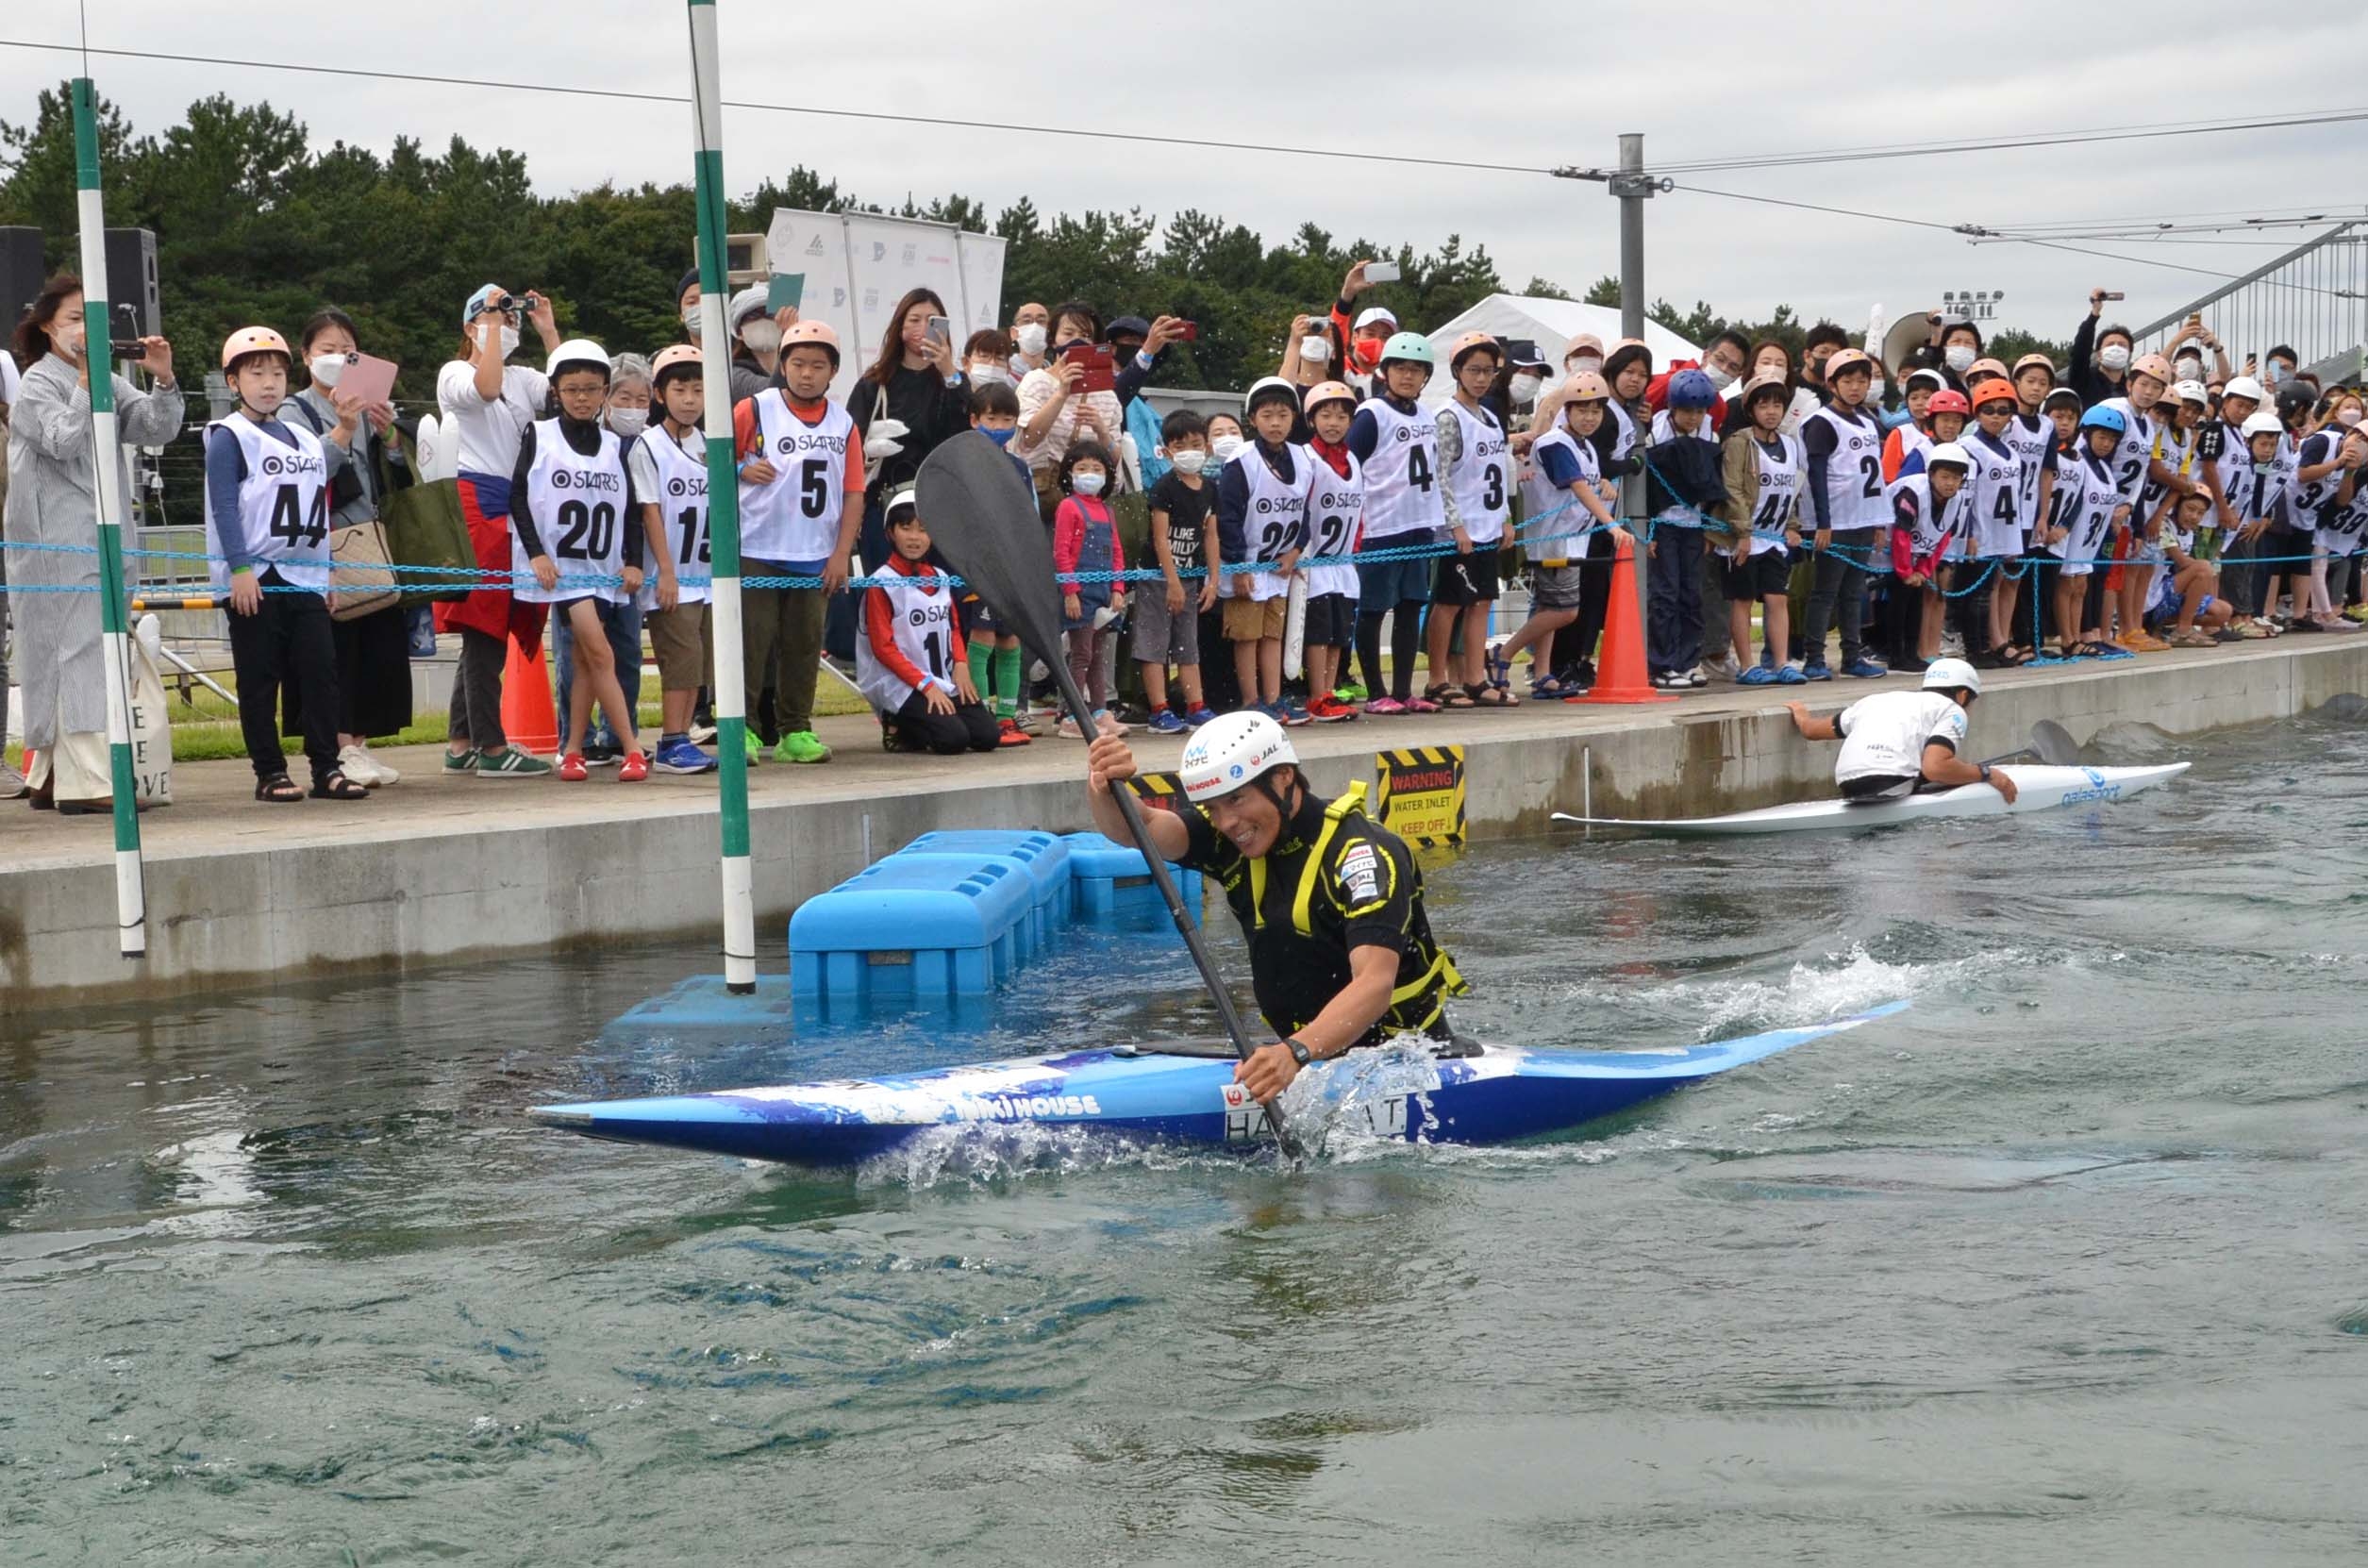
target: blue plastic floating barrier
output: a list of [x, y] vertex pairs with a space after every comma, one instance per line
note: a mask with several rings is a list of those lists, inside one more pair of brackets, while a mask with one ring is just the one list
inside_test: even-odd
[[976, 855], [1017, 861], [1026, 869], [1034, 890], [1030, 947], [1038, 953], [1047, 948], [1069, 918], [1071, 895], [1070, 851], [1061, 838], [1045, 832], [1015, 829], [950, 829], [925, 832], [897, 853]]
[[[1063, 836], [1068, 846], [1074, 910], [1078, 918], [1161, 908], [1161, 900], [1141, 850], [1118, 843], [1096, 832], [1078, 832]], [[1197, 918], [1202, 910], [1202, 879], [1196, 872], [1172, 868], [1186, 908]]]
[[905, 996], [924, 1002], [942, 997], [983, 994], [1012, 974], [1034, 905], [1034, 889], [1025, 866], [991, 858], [908, 852], [889, 857], [798, 908], [789, 926], [792, 990], [802, 997], [837, 1001]]

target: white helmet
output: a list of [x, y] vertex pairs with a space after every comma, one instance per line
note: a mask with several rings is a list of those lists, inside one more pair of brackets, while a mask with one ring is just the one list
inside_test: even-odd
[[2199, 381], [2189, 380], [2177, 383], [2173, 389], [2175, 396], [2182, 403], [2190, 403], [2209, 407], [2210, 399], [2206, 387]]
[[2251, 376], [2238, 376], [2226, 384], [2223, 390], [2223, 398], [2237, 397], [2246, 398], [2256, 403], [2265, 401], [2266, 395], [2263, 388], [2259, 380]]
[[2284, 435], [2284, 425], [2272, 409], [2263, 409], [2247, 417], [2241, 427], [2242, 434], [2247, 441], [2260, 434]]
[[1298, 765], [1297, 756], [1282, 726], [1275, 719], [1253, 710], [1225, 714], [1198, 730], [1185, 749], [1179, 768], [1179, 780], [1187, 800], [1202, 806], [1238, 791], [1280, 764]]
[[1962, 659], [1943, 658], [1932, 661], [1924, 673], [1921, 688], [1926, 691], [1959, 689], [1977, 694], [1981, 690], [1979, 674], [1974, 666]]
[[1964, 446], [1955, 442], [1947, 442], [1934, 444], [1926, 455], [1926, 465], [1927, 470], [1944, 465], [1951, 465], [1970, 471], [1973, 464], [1970, 455]]
[[576, 363], [596, 365], [606, 374], [612, 370], [610, 358], [599, 344], [590, 340], [579, 338], [563, 342], [551, 351], [546, 363], [546, 375], [556, 377], [563, 366]]

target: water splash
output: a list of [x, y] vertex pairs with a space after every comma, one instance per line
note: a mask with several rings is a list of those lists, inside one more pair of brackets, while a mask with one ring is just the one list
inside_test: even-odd
[[1637, 988], [1574, 986], [1571, 999], [1693, 1015], [1698, 1038], [1705, 1041], [1729, 1034], [1824, 1023], [1893, 1000], [1936, 993], [1960, 993], [1993, 986], [2001, 975], [2067, 961], [2059, 953], [2010, 947], [1994, 948], [1951, 959], [1889, 961], [1855, 943], [1847, 952], [1793, 964], [1781, 980], [1691, 980]]

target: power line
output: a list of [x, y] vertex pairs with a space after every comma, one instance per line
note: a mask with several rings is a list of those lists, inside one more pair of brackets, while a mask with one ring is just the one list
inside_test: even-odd
[[[984, 121], [725, 99], [723, 108], [760, 112], [799, 114], [964, 130], [991, 130], [1226, 152], [1244, 152], [1455, 170], [1527, 175], [1549, 175], [1546, 167], [1373, 152], [1157, 135], [1149, 133]], [[679, 95], [557, 84], [452, 76], [325, 65], [114, 48], [92, 48], [82, 52], [96, 56], [456, 87], [508, 90], [668, 105], [685, 105], [689, 100]], [[0, 47], [75, 53], [76, 46], [0, 38]]]
[[1759, 204], [1776, 206], [1906, 225], [1936, 229], [1958, 234], [1965, 232], [1963, 226], [1936, 222], [1826, 206], [1779, 198], [1672, 183], [1669, 189]]
[[2315, 125], [2368, 121], [2368, 107], [2241, 119], [2161, 123], [2076, 131], [2040, 133], [2015, 138], [1882, 144], [1796, 153], [1663, 162], [1650, 165], [1647, 172], [1657, 175], [1706, 173], [1830, 163], [1872, 161], [1978, 152], [2040, 148]]

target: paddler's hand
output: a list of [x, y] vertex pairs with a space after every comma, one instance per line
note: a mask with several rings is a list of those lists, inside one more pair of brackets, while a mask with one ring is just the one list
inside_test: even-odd
[[1106, 732], [1097, 735], [1089, 745], [1088, 757], [1090, 787], [1096, 792], [1108, 792], [1114, 782], [1133, 777], [1138, 771], [1135, 758], [1124, 740], [1114, 733]]
[[1993, 767], [1990, 771], [1988, 781], [2009, 806], [2017, 800], [2018, 789], [2010, 774], [2004, 769]]
[[1259, 1048], [1237, 1065], [1236, 1081], [1243, 1086], [1258, 1102], [1264, 1104], [1281, 1093], [1296, 1077], [1299, 1069], [1286, 1043], [1276, 1042]]

